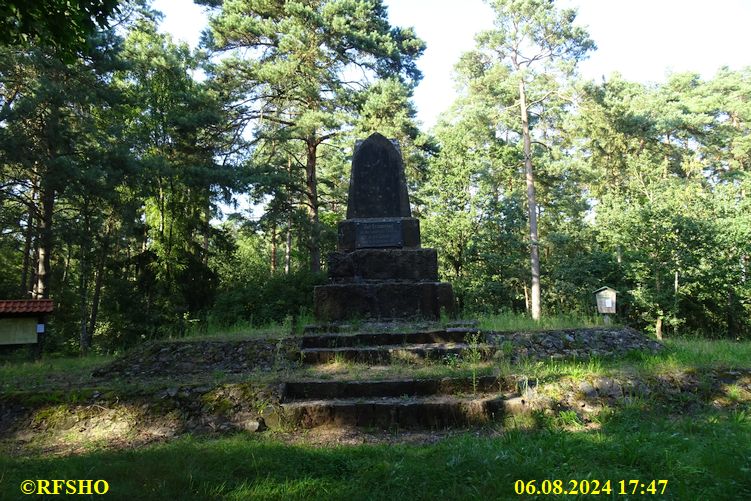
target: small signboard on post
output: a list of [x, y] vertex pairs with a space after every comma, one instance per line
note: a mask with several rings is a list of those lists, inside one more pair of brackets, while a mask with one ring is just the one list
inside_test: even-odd
[[606, 325], [610, 325], [610, 319], [609, 315], [616, 313], [616, 303], [617, 291], [609, 287], [606, 286], [599, 289], [594, 292], [596, 300], [598, 312], [602, 314]]

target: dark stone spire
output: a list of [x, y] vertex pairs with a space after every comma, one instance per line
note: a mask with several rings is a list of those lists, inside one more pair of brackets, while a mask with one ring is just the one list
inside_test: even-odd
[[321, 320], [336, 321], [352, 318], [400, 319], [405, 318], [439, 318], [442, 310], [451, 313], [454, 309], [454, 298], [451, 284], [438, 282], [438, 264], [436, 250], [421, 248], [419, 220], [411, 216], [406, 181], [400, 150], [394, 143], [380, 134], [376, 133], [355, 146], [350, 181], [347, 219], [338, 223], [337, 252], [330, 254], [328, 260], [329, 284], [314, 287], [315, 316]]
[[401, 154], [391, 141], [379, 133], [375, 133], [357, 145], [353, 157], [348, 199], [347, 214], [347, 219], [401, 217], [411, 217], [408, 194]]

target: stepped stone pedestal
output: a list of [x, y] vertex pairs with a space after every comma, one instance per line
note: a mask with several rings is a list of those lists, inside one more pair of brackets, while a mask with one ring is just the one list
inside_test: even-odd
[[[389, 429], [442, 429], [455, 426], [481, 425], [503, 417], [507, 411], [510, 388], [503, 379], [493, 375], [478, 375], [474, 378], [460, 377], [404, 378], [400, 375], [397, 379], [339, 380], [335, 379], [288, 381], [282, 387], [281, 403], [285, 422], [303, 428], [312, 428], [324, 425], [349, 426]], [[409, 360], [413, 364], [428, 360], [440, 360], [447, 356], [460, 356], [463, 351], [469, 349], [473, 338], [479, 333], [475, 327], [438, 327], [434, 321], [414, 330], [378, 331], [330, 332], [323, 327], [303, 334], [301, 345], [301, 360], [306, 364], [326, 364], [338, 359], [373, 365]], [[483, 353], [487, 353], [487, 346], [483, 345]]]
[[338, 251], [328, 256], [329, 284], [316, 287], [314, 291], [315, 316], [321, 320], [335, 321], [353, 318], [403, 319], [408, 318], [438, 318], [443, 310], [451, 314], [454, 309], [454, 298], [451, 284], [438, 282], [436, 249], [421, 249], [419, 220], [412, 217], [401, 154], [396, 146], [382, 135], [376, 133], [355, 146], [348, 198], [347, 219], [338, 224]]

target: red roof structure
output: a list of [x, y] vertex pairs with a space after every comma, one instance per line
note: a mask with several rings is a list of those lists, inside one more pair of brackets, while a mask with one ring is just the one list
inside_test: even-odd
[[7, 314], [38, 314], [53, 313], [53, 300], [49, 299], [33, 299], [31, 300], [0, 300], [0, 315]]

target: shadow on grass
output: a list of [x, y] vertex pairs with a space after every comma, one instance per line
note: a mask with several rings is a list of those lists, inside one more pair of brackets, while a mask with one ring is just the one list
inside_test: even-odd
[[[617, 494], [620, 480], [669, 480], [665, 496], [644, 496], [651, 499], [751, 499], [751, 416], [747, 399], [733, 409], [713, 409], [713, 400], [729, 397], [729, 388], [749, 373], [733, 369], [748, 366], [748, 359], [742, 360], [748, 348], [729, 345], [710, 355], [701, 347], [688, 347], [676, 342], [663, 352], [655, 355], [631, 355], [625, 360], [601, 361], [575, 370], [561, 366], [548, 371], [552, 382], [578, 370], [583, 374], [629, 367], [649, 377], [676, 377], [680, 390], [671, 396], [657, 395], [606, 411], [592, 426], [583, 427], [572, 417], [567, 423], [560, 419], [538, 419], [529, 430], [517, 429], [498, 434], [488, 430], [481, 433], [468, 433], [430, 445], [399, 444], [326, 447], [287, 445], [273, 436], [239, 434], [221, 437], [185, 437], [168, 443], [129, 450], [91, 452], [77, 456], [16, 458], [0, 457], [0, 499], [20, 498], [19, 484], [25, 479], [106, 479], [111, 485], [109, 499], [518, 499], [513, 486], [517, 480], [562, 480], [568, 488], [568, 480], [612, 480], [613, 498], [626, 499]], [[129, 404], [127, 394], [119, 402]]]
[[110, 483], [110, 499], [517, 499], [513, 483], [518, 480], [562, 480], [568, 489], [568, 480], [611, 480], [614, 494], [608, 498], [626, 498], [616, 495], [620, 480], [669, 480], [665, 496], [646, 496], [652, 499], [748, 499], [751, 494], [751, 416], [744, 412], [711, 412], [673, 419], [627, 407], [606, 417], [598, 428], [571, 432], [554, 426], [528, 430], [513, 430], [500, 435], [468, 433], [429, 445], [378, 445], [319, 447], [284, 444], [273, 437], [239, 434], [222, 438], [183, 438], [170, 443], [135, 450], [96, 452], [78, 456], [52, 458], [0, 459], [0, 498], [17, 496], [19, 484], [26, 479], [105, 479]]

